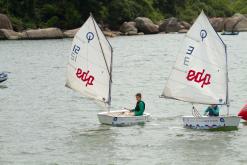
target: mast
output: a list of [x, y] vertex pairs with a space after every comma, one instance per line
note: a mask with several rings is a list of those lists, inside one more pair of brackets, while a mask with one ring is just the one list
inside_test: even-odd
[[92, 17], [93, 23], [96, 33], [98, 40], [102, 53], [106, 66], [110, 79], [109, 80], [109, 95], [108, 102], [107, 102], [110, 106], [111, 102], [111, 88], [112, 84], [111, 86], [112, 82], [112, 63], [113, 55], [112, 57], [113, 50], [109, 42], [106, 38], [105, 36], [105, 38], [109, 44], [111, 48], [111, 60], [110, 69], [109, 69], [105, 56], [102, 45], [100, 41], [100, 40], [97, 29], [95, 23], [94, 17], [93, 16], [91, 12], [90, 15]]
[[226, 63], [226, 100], [227, 112], [227, 116], [229, 116], [230, 103], [229, 94], [229, 81], [228, 66], [228, 59], [227, 46], [216, 31], [215, 32], [220, 39], [221, 41], [224, 45], [225, 49]]
[[228, 75], [229, 77], [228, 72], [228, 57], [227, 50], [227, 46], [225, 45], [226, 59], [226, 98], [227, 112], [227, 116], [229, 116], [230, 101], [229, 98], [229, 79]]

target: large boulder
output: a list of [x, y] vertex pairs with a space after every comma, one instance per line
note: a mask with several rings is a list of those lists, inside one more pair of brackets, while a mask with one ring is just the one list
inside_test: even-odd
[[25, 39], [27, 38], [26, 34], [18, 32], [13, 31], [13, 30], [4, 29], [0, 29], [0, 39], [16, 40], [19, 39]]
[[[238, 13], [236, 14], [231, 17], [225, 19], [224, 24], [224, 30], [227, 31], [237, 31], [243, 29], [241, 30], [245, 29], [245, 24], [246, 20], [245, 22], [246, 17], [243, 15]], [[237, 25], [241, 22], [242, 22], [238, 27]], [[240, 29], [237, 29], [238, 28]]]
[[177, 32], [180, 33], [187, 33], [188, 31], [188, 29], [181, 29]]
[[169, 18], [165, 20], [164, 21], [159, 27], [159, 31], [162, 32], [167, 32], [165, 33], [173, 32], [177, 32], [182, 28], [183, 28], [179, 22], [177, 18], [173, 17]]
[[242, 32], [243, 31], [247, 31], [247, 17], [243, 15], [241, 15], [240, 18], [239, 22], [237, 23], [235, 27], [236, 31]]
[[166, 27], [167, 25], [168, 19], [165, 19], [165, 20], [159, 23], [159, 32], [165, 32], [166, 31]]
[[78, 29], [67, 30], [63, 32], [64, 36], [64, 37], [69, 38], [73, 38], [80, 28], [76, 28]]
[[220, 17], [212, 17], [214, 18], [210, 18], [209, 20], [211, 24], [215, 30], [216, 32], [220, 32], [224, 30], [224, 18]]
[[111, 31], [103, 31], [103, 34], [107, 37], [114, 37], [120, 34], [117, 33], [119, 32]]
[[136, 27], [136, 22], [124, 22], [120, 27], [120, 32], [126, 35], [137, 35], [138, 33], [138, 29]]
[[190, 29], [191, 25], [191, 24], [185, 21], [181, 21], [180, 24], [180, 25], [184, 27], [181, 29], [188, 29], [186, 30]]
[[141, 32], [143, 32], [145, 34], [155, 34], [159, 32], [158, 26], [153, 23], [149, 18], [143, 17], [137, 17], [135, 20], [137, 29]]
[[13, 30], [13, 29], [10, 19], [8, 18], [9, 17], [3, 14], [0, 14], [0, 29], [6, 29]]
[[167, 22], [166, 31], [167, 33], [172, 32], [176, 32], [180, 29], [180, 25], [177, 18], [173, 17], [172, 17], [168, 19]]
[[54, 39], [63, 38], [63, 34], [61, 30], [57, 28], [45, 28], [47, 29], [42, 29], [28, 30], [22, 33], [26, 33], [28, 39]]

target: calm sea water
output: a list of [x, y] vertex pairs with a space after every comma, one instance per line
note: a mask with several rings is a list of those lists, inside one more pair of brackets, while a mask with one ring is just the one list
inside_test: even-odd
[[[189, 130], [182, 127], [181, 115], [191, 115], [191, 104], [158, 98], [161, 93], [172, 66], [175, 60], [177, 51], [183, 38], [183, 34], [162, 34], [154, 35], [109, 38], [114, 50], [114, 54], [112, 106], [112, 111], [124, 107], [132, 107], [135, 103], [134, 93], [142, 91], [147, 109], [153, 116], [153, 121], [142, 126], [120, 127], [112, 127], [99, 124], [96, 114], [105, 110], [102, 106], [91, 100], [85, 99], [78, 93], [64, 87], [67, 61], [72, 40], [68, 39], [60, 40], [20, 41], [0, 41], [0, 71], [10, 71], [8, 81], [0, 85], [0, 165], [17, 164], [57, 165], [80, 164], [121, 164], [166, 165], [171, 164], [194, 165], [203, 164], [211, 165], [233, 164], [231, 165], [247, 164], [247, 126], [241, 123], [239, 130], [228, 132], [214, 132]], [[242, 33], [238, 36], [222, 36], [228, 46], [229, 58], [231, 113], [236, 114], [247, 100], [247, 33]], [[227, 113], [223, 109], [222, 114]]]

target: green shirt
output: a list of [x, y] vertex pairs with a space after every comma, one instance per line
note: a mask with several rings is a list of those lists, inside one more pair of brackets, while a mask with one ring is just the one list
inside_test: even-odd
[[133, 109], [135, 116], [139, 116], [143, 115], [143, 114], [145, 110], [145, 103], [142, 101], [138, 101], [134, 110]]
[[213, 107], [208, 107], [205, 111], [204, 115], [206, 115], [208, 113], [209, 116], [219, 116], [219, 107], [217, 106]]

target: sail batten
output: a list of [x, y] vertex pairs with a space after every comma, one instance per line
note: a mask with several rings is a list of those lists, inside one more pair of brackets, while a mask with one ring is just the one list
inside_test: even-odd
[[112, 48], [109, 42], [105, 37], [103, 33], [94, 19], [92, 14], [86, 21], [76, 34], [73, 40], [70, 53], [69, 62], [67, 67], [67, 71], [66, 86], [76, 91], [80, 92], [83, 96], [104, 102], [110, 105], [111, 99], [111, 83], [112, 71], [111, 67], [112, 63]]
[[227, 62], [226, 45], [215, 31], [209, 22], [209, 21], [203, 11], [197, 19], [186, 35], [182, 46], [179, 52], [174, 66], [171, 72], [162, 94], [164, 97], [183, 101], [188, 102], [202, 104], [217, 104], [221, 105], [228, 104], [228, 79]]

